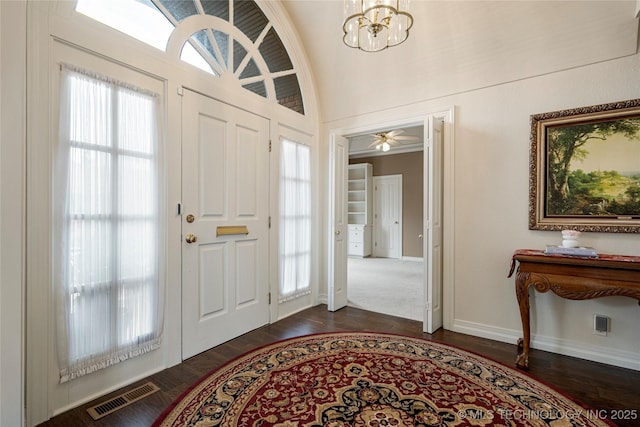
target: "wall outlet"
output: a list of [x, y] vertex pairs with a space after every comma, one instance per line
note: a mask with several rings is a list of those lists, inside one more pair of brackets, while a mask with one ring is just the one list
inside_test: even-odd
[[604, 315], [594, 314], [594, 334], [602, 335], [603, 336], [607, 336], [610, 329], [610, 318]]

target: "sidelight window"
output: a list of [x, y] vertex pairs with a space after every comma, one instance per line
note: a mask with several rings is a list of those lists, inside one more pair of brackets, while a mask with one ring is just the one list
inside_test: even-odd
[[60, 371], [61, 383], [158, 348], [162, 327], [162, 311], [159, 249], [162, 245], [159, 216], [158, 127], [158, 96], [118, 81], [85, 71], [63, 67], [62, 73], [60, 117], [60, 135], [55, 166], [54, 196], [55, 238], [55, 279]]
[[284, 139], [281, 142], [280, 171], [280, 296], [282, 301], [310, 293], [311, 258], [311, 173], [310, 148], [303, 144]]

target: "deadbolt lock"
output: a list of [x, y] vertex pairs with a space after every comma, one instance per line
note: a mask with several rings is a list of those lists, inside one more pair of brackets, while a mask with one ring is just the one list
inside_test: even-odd
[[186, 217], [186, 221], [189, 223], [193, 223], [195, 220], [195, 218], [193, 214], [188, 214]]

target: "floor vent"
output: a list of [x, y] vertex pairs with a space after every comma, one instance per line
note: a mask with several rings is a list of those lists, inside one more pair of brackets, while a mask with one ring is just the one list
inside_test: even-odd
[[154, 393], [161, 389], [154, 384], [149, 382], [119, 395], [104, 402], [87, 409], [87, 411], [94, 420], [97, 420], [118, 410], [128, 405]]

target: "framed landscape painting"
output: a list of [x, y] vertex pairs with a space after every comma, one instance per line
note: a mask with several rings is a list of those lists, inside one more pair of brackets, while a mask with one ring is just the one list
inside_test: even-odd
[[581, 231], [640, 233], [640, 99], [533, 115], [531, 117], [529, 208], [529, 230], [556, 230], [571, 229]]

